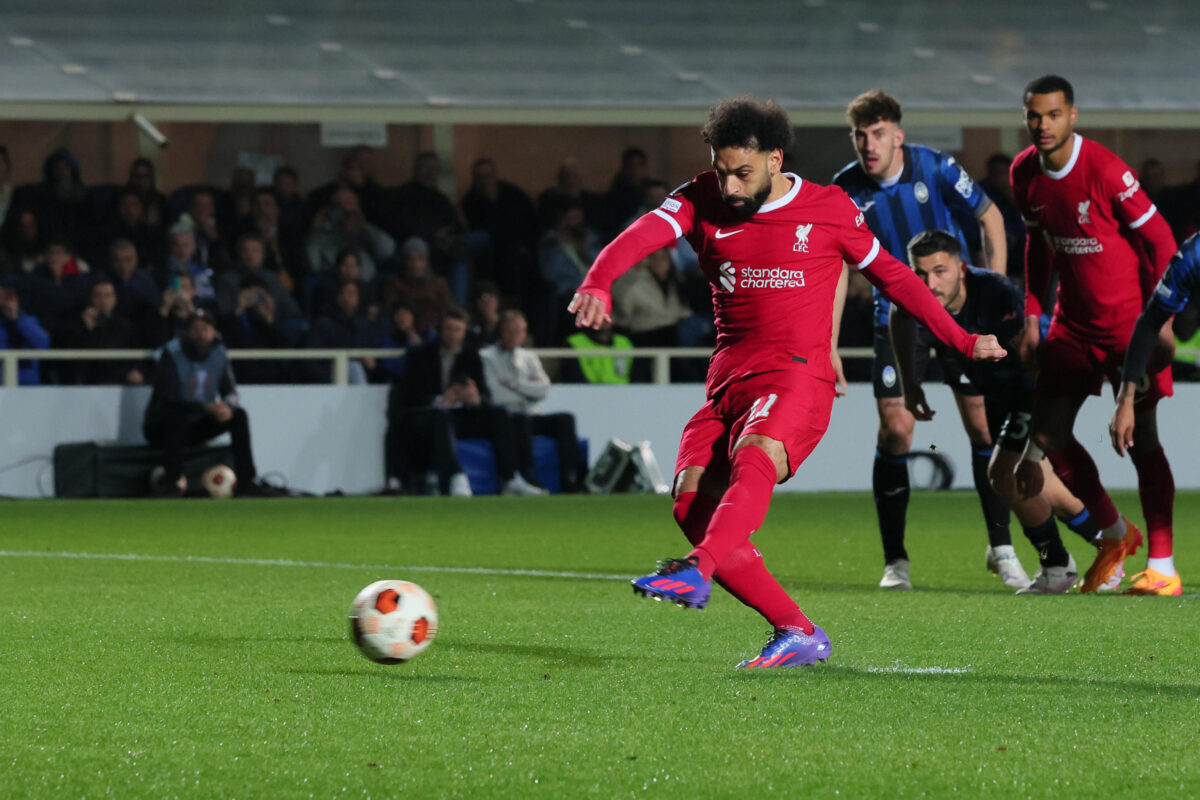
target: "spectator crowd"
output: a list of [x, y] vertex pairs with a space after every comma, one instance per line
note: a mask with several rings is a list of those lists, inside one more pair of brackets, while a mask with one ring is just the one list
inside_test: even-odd
[[[528, 345], [614, 348], [711, 345], [712, 309], [708, 287], [686, 240], [651, 255], [614, 286], [614, 329], [578, 333], [565, 311], [568, 300], [603, 245], [638, 216], [661, 205], [669, 186], [651, 176], [644, 151], [627, 149], [606, 192], [588, 190], [574, 158], [560, 163], [554, 184], [533, 197], [505, 178], [497, 161], [483, 156], [472, 164], [470, 186], [456, 202], [438, 187], [439, 156], [429, 151], [416, 156], [409, 182], [385, 187], [373, 177], [373, 150], [363, 146], [347, 151], [337, 176], [305, 194], [295, 167], [279, 167], [270, 185], [256, 185], [252, 169], [235, 168], [228, 186], [190, 185], [163, 192], [150, 159], [135, 159], [123, 185], [86, 185], [82, 167], [69, 150], [58, 149], [44, 160], [41, 182], [13, 187], [9, 152], [0, 146], [0, 349], [158, 349], [177, 336], [198, 309], [210, 313], [227, 348], [416, 348], [436, 338], [441, 321], [452, 308], [466, 310], [470, 347], [481, 349], [501, 340], [505, 310], [517, 310], [528, 323]], [[31, 360], [20, 363], [21, 384], [139, 384], [151, 381], [152, 362]], [[1181, 239], [1200, 227], [1200, 179], [1178, 187], [1163, 187], [1161, 163], [1143, 164], [1142, 180]], [[327, 361], [236, 360], [233, 367], [240, 383], [328, 382], [331, 374]], [[1008, 190], [1006, 155], [990, 158], [982, 184], [1005, 215], [1011, 253], [1019, 254], [1024, 232]], [[632, 359], [616, 357], [568, 364], [562, 379], [617, 382], [650, 378]], [[842, 327], [842, 346], [870, 344], [870, 287], [852, 284]], [[404, 357], [357, 362], [352, 378], [361, 382], [391, 382], [403, 375]], [[673, 380], [703, 380], [704, 363], [681, 362], [673, 366]], [[1020, 277], [1019, 264], [1009, 263], [1009, 274]]]

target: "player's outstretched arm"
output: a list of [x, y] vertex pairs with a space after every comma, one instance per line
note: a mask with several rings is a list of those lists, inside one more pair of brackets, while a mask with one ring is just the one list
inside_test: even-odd
[[642, 216], [622, 232], [600, 252], [568, 306], [568, 312], [576, 315], [576, 326], [598, 328], [607, 320], [611, 320], [611, 287], [614, 281], [652, 252], [672, 244], [682, 232], [678, 221], [671, 222], [654, 211]]

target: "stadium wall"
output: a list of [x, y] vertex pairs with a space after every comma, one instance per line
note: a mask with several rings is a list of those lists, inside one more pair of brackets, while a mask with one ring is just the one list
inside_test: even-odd
[[[250, 416], [256, 461], [261, 473], [280, 473], [291, 487], [322, 493], [339, 489], [348, 493], [372, 492], [383, 484], [383, 441], [387, 387], [250, 386], [241, 388], [241, 399]], [[54, 491], [51, 458], [56, 443], [96, 440], [142, 443], [141, 416], [149, 395], [148, 387], [27, 387], [0, 389], [0, 496], [47, 497]], [[683, 425], [704, 400], [700, 385], [555, 386], [542, 409], [574, 412], [581, 435], [590, 439], [593, 461], [613, 436], [630, 442], [649, 441], [665, 473], [671, 472]], [[876, 429], [874, 404], [869, 384], [852, 384], [848, 395], [836, 402], [828, 434], [785, 491], [826, 490], [869, 490]], [[1200, 386], [1188, 384], [1177, 387], [1177, 396], [1159, 407], [1160, 428], [1179, 488], [1200, 488], [1200, 429], [1190, 412], [1200, 404]], [[949, 458], [955, 466], [954, 488], [972, 486], [968, 444], [946, 386], [927, 386], [927, 399], [938, 413], [933, 421], [917, 425], [914, 452], [935, 452]], [[1112, 453], [1106, 430], [1112, 403], [1105, 398], [1085, 403], [1077, 431], [1095, 457], [1106, 484], [1113, 488], [1133, 488], [1137, 479], [1131, 463]], [[928, 468], [915, 465], [915, 482], [920, 483]]]

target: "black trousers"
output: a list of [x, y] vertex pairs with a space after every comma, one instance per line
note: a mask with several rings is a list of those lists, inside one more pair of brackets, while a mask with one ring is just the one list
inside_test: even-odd
[[150, 444], [164, 450], [165, 483], [174, 483], [182, 473], [182, 452], [184, 448], [206, 442], [225, 432], [231, 433], [234, 467], [239, 483], [247, 485], [256, 479], [257, 475], [252, 453], [248, 416], [245, 410], [234, 406], [232, 417], [226, 422], [220, 422], [206, 412], [190, 404], [180, 404], [167, 408], [161, 418], [147, 419], [144, 425], [144, 435]]
[[575, 419], [571, 413], [531, 414], [511, 413], [514, 430], [514, 437], [518, 445], [520, 471], [526, 475], [532, 475], [534, 466], [532, 439], [533, 435], [548, 436], [555, 440], [558, 453], [560, 490], [565, 493], [582, 491], [582, 484], [587, 472], [577, 438]]
[[499, 406], [481, 405], [447, 410], [432, 407], [397, 410], [392, 413], [385, 439], [385, 468], [389, 476], [399, 477], [406, 486], [422, 486], [421, 478], [426, 471], [432, 470], [438, 473], [442, 491], [446, 490], [449, 477], [463, 470], [454, 449], [454, 438], [484, 438], [490, 441], [495, 455], [497, 476], [501, 484], [511, 479], [519, 468], [519, 452], [513, 424], [507, 411]]

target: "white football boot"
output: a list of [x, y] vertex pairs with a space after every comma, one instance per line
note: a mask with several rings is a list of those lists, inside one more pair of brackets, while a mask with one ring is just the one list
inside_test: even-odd
[[1032, 582], [1026, 587], [1018, 590], [1015, 594], [1065, 594], [1079, 579], [1076, 565], [1073, 557], [1069, 557], [1068, 565], [1064, 567], [1042, 567], [1036, 574]]
[[1004, 585], [1012, 588], [1019, 589], [1026, 587], [1032, 582], [1020, 562], [1013, 547], [1009, 546], [987, 547], [985, 559], [988, 570], [998, 575]]
[[879, 583], [879, 588], [897, 590], [912, 590], [912, 585], [909, 578], [910, 562], [906, 559], [899, 559], [886, 565], [883, 576]]

